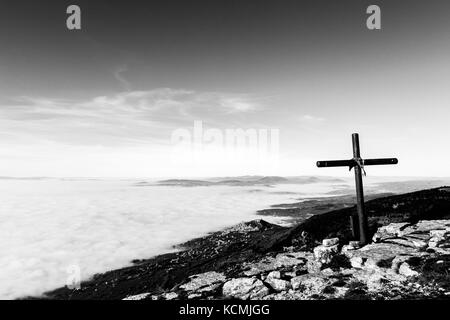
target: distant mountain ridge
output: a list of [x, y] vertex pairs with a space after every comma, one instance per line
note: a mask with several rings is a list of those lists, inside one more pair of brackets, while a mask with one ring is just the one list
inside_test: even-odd
[[345, 182], [345, 180], [333, 177], [322, 177], [306, 176], [292, 177], [270, 176], [239, 176], [237, 177], [214, 178], [208, 179], [169, 179], [157, 181], [156, 183], [140, 182], [135, 185], [140, 186], [152, 185], [163, 186], [182, 186], [186, 187], [205, 186], [254, 186], [261, 185], [268, 186], [280, 184], [305, 184], [321, 182]]

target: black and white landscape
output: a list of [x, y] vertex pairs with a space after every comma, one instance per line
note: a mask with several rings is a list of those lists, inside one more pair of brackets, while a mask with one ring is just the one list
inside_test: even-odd
[[[450, 223], [450, 151], [449, 147], [450, 4], [444, 1], [329, 1], [185, 0], [119, 1], [3, 0], [0, 11], [0, 299], [128, 299], [132, 300], [229, 299], [307, 300], [340, 299], [450, 299]], [[368, 174], [363, 177], [369, 242], [360, 244], [350, 228], [350, 216], [357, 217], [354, 170]], [[352, 167], [317, 168], [317, 160], [352, 159]], [[398, 165], [364, 165], [363, 159], [398, 157]], [[361, 159], [353, 155], [351, 134], [360, 133]]]

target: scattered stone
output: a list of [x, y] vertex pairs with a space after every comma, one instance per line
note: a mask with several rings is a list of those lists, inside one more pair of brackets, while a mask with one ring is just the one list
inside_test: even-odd
[[177, 293], [173, 292], [170, 292], [162, 294], [162, 297], [166, 300], [173, 300], [178, 298], [180, 296]]
[[191, 281], [187, 283], [180, 286], [180, 288], [188, 292], [200, 292], [213, 291], [217, 289], [226, 279], [226, 278], [222, 273], [218, 273], [213, 271], [204, 273], [201, 274], [197, 274], [189, 277]]
[[384, 243], [375, 243], [367, 245], [358, 250], [348, 251], [346, 254], [350, 260], [354, 257], [360, 257], [367, 260], [370, 259], [372, 264], [376, 266], [384, 266], [394, 259], [397, 255], [420, 255], [419, 251], [414, 247], [406, 247], [398, 244], [392, 243]]
[[400, 265], [405, 262], [406, 262], [412, 258], [412, 256], [410, 255], [397, 255], [392, 261], [391, 266], [391, 270], [393, 270], [395, 272], [399, 272]]
[[417, 239], [413, 239], [411, 240], [415, 247], [419, 249], [419, 250], [423, 250], [427, 248], [428, 244], [427, 242]]
[[266, 283], [270, 285], [274, 290], [279, 292], [281, 291], [285, 291], [289, 289], [290, 289], [291, 285], [289, 281], [279, 279], [275, 278], [267, 278], [266, 281]]
[[297, 271], [288, 271], [290, 272], [286, 272], [284, 273], [286, 277], [290, 277], [291, 278], [297, 276]]
[[382, 240], [387, 238], [398, 237], [402, 235], [402, 230], [407, 227], [410, 223], [391, 223], [391, 224], [379, 228], [375, 234], [372, 239], [375, 243], [382, 241]]
[[123, 299], [124, 300], [142, 300], [146, 298], [151, 294], [149, 293], [143, 293], [141, 294], [129, 296]]
[[344, 245], [341, 250], [342, 253], [345, 254], [345, 252], [352, 250], [355, 250], [360, 248], [360, 244], [359, 241], [349, 241], [349, 243], [348, 245]]
[[349, 246], [354, 248], [355, 249], [361, 248], [359, 247], [361, 246], [359, 241], [349, 241], [349, 245], [348, 243]]
[[314, 248], [314, 256], [316, 260], [320, 262], [325, 264], [330, 263], [333, 257], [339, 252], [338, 247], [338, 245], [329, 246], [325, 246], [321, 245]]
[[226, 297], [230, 297], [244, 300], [251, 299], [260, 299], [269, 293], [269, 289], [266, 287], [262, 281], [255, 278], [235, 278], [225, 283], [223, 287], [223, 295]]
[[200, 293], [190, 293], [187, 298], [190, 299], [194, 299], [199, 298], [203, 295]]
[[436, 248], [441, 241], [439, 238], [435, 237], [433, 237], [433, 239], [432, 237], [428, 243], [428, 247], [431, 248]]
[[249, 269], [243, 272], [245, 276], [249, 276], [249, 277], [272, 271], [276, 269], [275, 265], [275, 261], [274, 257], [268, 257], [264, 258], [258, 262], [249, 264], [245, 264], [247, 265], [243, 266]]
[[275, 258], [275, 267], [277, 268], [286, 267], [290, 267], [298, 265], [302, 265], [305, 264], [306, 260], [310, 255], [310, 254], [303, 252], [299, 252], [297, 253], [282, 253], [278, 254]]
[[367, 287], [369, 291], [377, 291], [381, 290], [383, 286], [387, 281], [383, 276], [382, 274], [378, 273], [374, 273], [370, 274], [366, 281]]
[[334, 274], [335, 272], [330, 268], [325, 268], [327, 269], [323, 269], [322, 272], [323, 275], [330, 276]]
[[411, 269], [410, 265], [406, 262], [405, 262], [401, 264], [398, 273], [407, 277], [411, 277], [418, 276], [419, 274], [418, 272]]
[[302, 275], [291, 279], [291, 284], [293, 289], [296, 290], [302, 291], [303, 293], [308, 295], [321, 294], [326, 286], [329, 285], [330, 281], [322, 276], [318, 276], [307, 274], [306, 275]]
[[267, 276], [267, 279], [280, 279], [281, 277], [281, 273], [278, 271], [274, 271], [270, 272]]
[[339, 238], [330, 238], [328, 239], [324, 239], [322, 240], [322, 244], [323, 246], [328, 247], [333, 246], [339, 243]]
[[430, 232], [434, 230], [438, 230], [443, 229], [450, 231], [450, 220], [421, 220], [411, 227], [413, 228], [418, 232]]
[[430, 232], [430, 236], [433, 237], [440, 238], [445, 239], [443, 238], [448, 238], [450, 237], [450, 233], [449, 230], [444, 229], [440, 229], [438, 230], [431, 230]]
[[352, 267], [355, 268], [361, 268], [363, 267], [364, 259], [360, 256], [355, 256], [351, 258], [350, 257], [350, 262]]
[[385, 243], [389, 243], [398, 244], [398, 245], [408, 247], [415, 248], [415, 246], [413, 242], [408, 240], [409, 239], [401, 238], [388, 238], [390, 239], [381, 240]]
[[307, 296], [303, 295], [302, 293], [291, 290], [287, 291], [289, 292], [283, 292], [270, 294], [262, 298], [262, 300], [302, 300], [307, 299]]
[[313, 259], [309, 259], [311, 260], [308, 260], [306, 265], [307, 269], [307, 272], [311, 274], [319, 273], [321, 271], [323, 264], [320, 262]]
[[355, 250], [354, 248], [348, 245], [344, 245], [341, 250], [341, 253], [345, 255], [347, 251]]
[[308, 258], [312, 256], [312, 254], [308, 252], [290, 252], [288, 253], [281, 253], [274, 257], [266, 257], [259, 261], [260, 262], [246, 264], [245, 267], [249, 269], [243, 272], [244, 275], [250, 277], [269, 272], [276, 270], [280, 268], [291, 267], [305, 264]]

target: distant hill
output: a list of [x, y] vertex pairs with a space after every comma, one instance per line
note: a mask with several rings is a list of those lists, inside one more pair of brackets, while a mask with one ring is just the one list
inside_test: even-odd
[[280, 184], [305, 184], [321, 182], [345, 182], [341, 179], [332, 177], [318, 177], [308, 176], [292, 177], [270, 176], [239, 176], [237, 177], [221, 177], [205, 179], [173, 179], [161, 180], [155, 183], [152, 183], [144, 181], [137, 183], [136, 186], [145, 186], [149, 185], [156, 186], [181, 186], [186, 187], [209, 186], [218, 186], [222, 185], [231, 186], [270, 186]]
[[162, 180], [157, 182], [157, 185], [168, 186], [207, 186], [212, 185], [215, 183], [201, 180], [173, 179], [169, 179], [167, 180]]

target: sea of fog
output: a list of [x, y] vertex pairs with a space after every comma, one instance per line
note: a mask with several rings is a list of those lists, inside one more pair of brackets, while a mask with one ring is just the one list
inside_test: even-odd
[[[130, 265], [130, 260], [148, 258], [155, 255], [172, 251], [172, 246], [240, 222], [259, 218], [255, 212], [275, 204], [297, 202], [299, 198], [337, 194], [351, 190], [352, 182], [318, 183], [298, 185], [288, 184], [272, 186], [218, 186], [196, 187], [156, 186], [137, 186], [134, 180], [45, 179], [39, 180], [20, 180], [2, 179], [0, 185], [0, 298], [7, 299], [38, 295], [66, 284], [73, 275], [74, 266], [79, 268], [83, 281], [97, 273]], [[276, 218], [263, 217], [269, 222], [284, 223]]]

